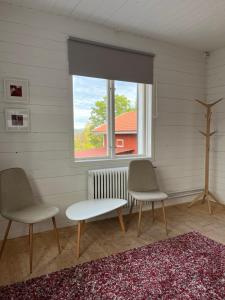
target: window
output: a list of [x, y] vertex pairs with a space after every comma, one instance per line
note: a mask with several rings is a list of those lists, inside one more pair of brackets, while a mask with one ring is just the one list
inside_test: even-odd
[[116, 139], [116, 147], [119, 148], [123, 148], [124, 146], [124, 140], [122, 139]]
[[107, 159], [115, 159], [123, 157], [151, 156], [151, 123], [152, 86], [149, 84], [142, 84], [130, 82], [102, 79], [90, 77], [73, 75], [73, 96], [74, 118], [74, 156], [76, 160]]

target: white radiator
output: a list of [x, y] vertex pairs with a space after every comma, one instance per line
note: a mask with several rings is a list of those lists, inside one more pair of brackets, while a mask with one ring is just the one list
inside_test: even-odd
[[[128, 177], [128, 167], [123, 167], [119, 168], [112, 168], [92, 170], [88, 171], [88, 199], [109, 198], [117, 198], [129, 200], [127, 206], [131, 208], [131, 203], [134, 202], [135, 207], [137, 203], [128, 193], [127, 185]], [[194, 189], [196, 190], [181, 191], [177, 191], [173, 193], [168, 194], [169, 198], [173, 198], [184, 197], [194, 195], [202, 192], [202, 189]], [[145, 204], [147, 205], [150, 203], [146, 202]]]
[[[116, 198], [129, 200], [127, 206], [130, 207], [133, 200], [131, 196], [128, 193], [127, 185], [128, 175], [128, 167], [123, 167], [121, 168], [113, 168], [93, 170], [88, 171], [88, 199], [109, 198]], [[133, 204], [136, 205], [136, 203]]]

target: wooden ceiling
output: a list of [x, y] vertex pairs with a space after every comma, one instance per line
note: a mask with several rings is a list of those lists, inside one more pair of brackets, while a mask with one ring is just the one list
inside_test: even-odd
[[117, 30], [126, 31], [145, 36], [196, 49], [205, 50], [213, 50], [225, 46], [225, 0], [0, 0], [2, 2], [59, 15], [63, 15], [104, 25]]

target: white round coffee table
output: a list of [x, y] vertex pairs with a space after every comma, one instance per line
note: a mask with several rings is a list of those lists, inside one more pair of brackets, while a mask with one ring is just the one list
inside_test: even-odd
[[77, 242], [77, 258], [79, 258], [80, 254], [80, 243], [81, 231], [84, 226], [86, 220], [92, 218], [99, 216], [114, 210], [117, 210], [119, 219], [119, 222], [123, 233], [125, 233], [125, 227], [123, 221], [122, 211], [122, 207], [127, 204], [127, 200], [123, 199], [116, 199], [110, 198], [108, 199], [102, 199], [86, 200], [75, 203], [70, 206], [66, 209], [66, 216], [71, 220], [78, 221]]

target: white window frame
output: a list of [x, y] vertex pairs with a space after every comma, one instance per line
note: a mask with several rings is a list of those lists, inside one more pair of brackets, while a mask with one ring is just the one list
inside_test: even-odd
[[[116, 147], [115, 142], [115, 105], [114, 100], [115, 90], [115, 86], [114, 84], [116, 80], [107, 80], [107, 92], [108, 96], [107, 111], [107, 118], [108, 124], [107, 128], [108, 130], [107, 134], [108, 152], [106, 156], [98, 157], [77, 158], [74, 156], [75, 163], [76, 162], [106, 161], [113, 160], [117, 161], [125, 159], [144, 158], [153, 159], [153, 142], [154, 138], [153, 125], [153, 85], [147, 84], [138, 84], [139, 87], [142, 87], [143, 99], [143, 119], [144, 128], [142, 128], [142, 132], [144, 152], [143, 154], [116, 155], [115, 151]], [[139, 133], [139, 129], [137, 127], [137, 136]], [[72, 78], [72, 89], [73, 87], [73, 75]], [[73, 117], [75, 117], [75, 113], [73, 110]], [[139, 116], [139, 106], [137, 110]], [[75, 100], [72, 95], [73, 101]], [[139, 121], [137, 123], [139, 127]], [[139, 137], [138, 139], [138, 145], [139, 143]]]

